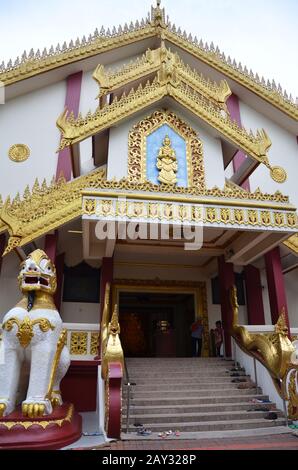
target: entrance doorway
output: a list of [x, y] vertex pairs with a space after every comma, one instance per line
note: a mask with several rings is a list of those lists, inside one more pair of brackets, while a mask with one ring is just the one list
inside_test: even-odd
[[120, 337], [125, 356], [128, 357], [191, 357], [191, 325], [195, 319], [195, 301], [194, 294], [188, 293], [147, 292], [139, 291], [135, 292], [123, 291], [119, 293], [119, 319], [121, 330]]

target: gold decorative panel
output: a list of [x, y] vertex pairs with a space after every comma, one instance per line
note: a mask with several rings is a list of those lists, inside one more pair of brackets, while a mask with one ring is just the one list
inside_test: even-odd
[[71, 333], [70, 346], [70, 351], [71, 355], [86, 355], [88, 351], [87, 350], [87, 343], [88, 333], [86, 332], [73, 332]]
[[90, 354], [93, 355], [97, 355], [98, 353], [98, 349], [99, 333], [92, 333], [91, 335], [91, 339]]
[[194, 130], [175, 114], [173, 112], [159, 110], [152, 113], [152, 114], [135, 125], [133, 127], [129, 134], [128, 174], [128, 180], [133, 183], [142, 183], [146, 181], [146, 139], [150, 134], [163, 125], [166, 124], [170, 127], [182, 137], [186, 144], [186, 156], [189, 182], [189, 186], [197, 188], [201, 190], [205, 190], [205, 181], [202, 144]]

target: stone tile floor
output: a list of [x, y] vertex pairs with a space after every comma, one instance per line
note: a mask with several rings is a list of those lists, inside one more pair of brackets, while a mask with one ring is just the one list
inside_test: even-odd
[[277, 435], [248, 437], [236, 438], [238, 437], [228, 438], [194, 440], [178, 440], [180, 441], [161, 439], [159, 441], [145, 440], [114, 441], [98, 446], [91, 449], [106, 451], [129, 450], [298, 450], [298, 438], [292, 434], [279, 434]]

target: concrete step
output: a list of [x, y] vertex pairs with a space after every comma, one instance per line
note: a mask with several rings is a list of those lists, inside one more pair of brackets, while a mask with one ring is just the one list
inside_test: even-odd
[[[206, 412], [170, 413], [142, 414], [133, 415], [133, 409], [130, 418], [131, 422], [135, 422], [136, 419], [144, 425], [148, 425], [166, 422], [170, 423], [173, 422], [193, 422], [193, 421], [201, 423], [207, 421], [219, 421], [242, 420], [246, 420], [264, 418], [268, 412], [260, 411], [253, 411], [249, 412], [241, 410], [216, 412], [217, 411]], [[281, 412], [278, 410], [274, 410], [280, 418]], [[122, 423], [126, 424], [126, 417], [123, 417]]]
[[[183, 414], [192, 413], [208, 413], [213, 412], [220, 413], [232, 411], [243, 411], [253, 413], [253, 411], [248, 410], [264, 409], [265, 407], [268, 411], [274, 409], [275, 411], [275, 404], [256, 404], [248, 402], [236, 403], [199, 404], [168, 405], [164, 405], [160, 406], [152, 405], [138, 406], [132, 405], [130, 409], [131, 415], [137, 415], [158, 414], [162, 415], [169, 414], [176, 414], [176, 416]], [[123, 416], [126, 417], [126, 410], [127, 409], [123, 408]]]
[[[164, 431], [178, 429], [182, 432], [212, 432], [263, 429], [284, 425], [283, 414], [275, 408], [275, 403], [251, 403], [252, 398], [268, 399], [268, 396], [262, 394], [261, 388], [237, 389], [245, 382], [231, 382], [242, 378], [250, 382], [250, 376], [243, 371], [230, 371], [234, 366], [234, 362], [216, 358], [130, 358], [127, 362], [130, 377], [130, 381], [137, 384], [131, 388], [131, 403], [129, 425], [130, 431], [136, 433], [136, 429], [132, 424], [139, 423], [156, 433]], [[123, 406], [122, 427], [126, 430], [127, 387], [123, 386]], [[278, 419], [271, 421], [264, 419], [268, 411], [273, 409], [277, 413]]]
[[[191, 432], [212, 431], [248, 429], [266, 428], [267, 427], [284, 426], [285, 423], [283, 418], [278, 418], [277, 420], [271, 421], [261, 418], [256, 419], [230, 420], [199, 422], [168, 422], [154, 424], [152, 423], [143, 423], [146, 428], [152, 430], [152, 432], [163, 432], [169, 430], [175, 430], [177, 429], [181, 432]], [[129, 432], [136, 432], [136, 428], [131, 424], [129, 427]], [[123, 425], [123, 432], [126, 428]]]
[[164, 382], [165, 380], [173, 382], [182, 381], [189, 381], [187, 382], [195, 381], [206, 380], [210, 379], [216, 381], [220, 379], [226, 380], [231, 379], [244, 378], [249, 376], [246, 374], [241, 374], [234, 376], [224, 373], [218, 373], [212, 372], [201, 374], [198, 373], [194, 374], [183, 373], [179, 374], [167, 374], [169, 373], [160, 374], [144, 373], [141, 375], [130, 374], [129, 377], [130, 381], [139, 382], [139, 381], [148, 382]]
[[[190, 390], [192, 387], [197, 388], [214, 388], [218, 387], [227, 388], [231, 388], [231, 383], [234, 387], [234, 385], [239, 385], [244, 382], [232, 382], [233, 378], [229, 377], [229, 378], [222, 377], [221, 380], [216, 380], [205, 378], [205, 380], [201, 379], [192, 379], [175, 382], [175, 380], [169, 380], [166, 378], [162, 381], [154, 381], [140, 380], [130, 379], [130, 383], [134, 383], [133, 388], [137, 390], [145, 389], [156, 390], [171, 390], [174, 386], [178, 390], [183, 390], [181, 389]], [[240, 377], [247, 381], [250, 381], [249, 377]]]
[[[268, 399], [268, 396], [264, 395], [245, 395], [237, 394], [239, 395], [219, 396], [205, 396], [201, 397], [193, 396], [187, 396], [172, 398], [149, 398], [145, 399], [139, 398], [134, 398], [131, 402], [136, 406], [150, 406], [189, 405], [193, 405], [208, 404], [237, 403], [250, 402], [250, 400], [254, 398], [259, 399]], [[123, 403], [126, 407], [126, 400], [123, 400]], [[253, 406], [259, 404], [249, 403]], [[262, 403], [259, 405], [267, 405]]]
[[[166, 397], [175, 399], [179, 397], [184, 397], [190, 394], [194, 394], [198, 397], [205, 397], [207, 394], [211, 397], [221, 396], [223, 392], [222, 393], [222, 388], [213, 389], [213, 388], [210, 389], [194, 387], [190, 390], [185, 388], [174, 390], [173, 389], [167, 390], [154, 389], [152, 390], [145, 389], [139, 390], [134, 387], [136, 390], [133, 391], [131, 395], [132, 399], [157, 398], [162, 399]], [[235, 392], [240, 395], [253, 395], [262, 393], [261, 388], [245, 389], [238, 389], [232, 384], [229, 388], [224, 389], [227, 396], [236, 394]], [[124, 393], [124, 397], [127, 395]]]

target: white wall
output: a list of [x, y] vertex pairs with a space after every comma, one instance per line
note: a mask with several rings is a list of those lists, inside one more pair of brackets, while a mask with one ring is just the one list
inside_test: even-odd
[[[283, 402], [276, 389], [271, 378], [269, 373], [263, 365], [258, 361], [256, 361], [257, 382], [258, 386], [262, 388], [262, 393], [269, 396], [270, 401], [276, 403], [277, 409], [283, 411]], [[255, 382], [254, 363], [253, 358], [244, 353], [237, 345], [236, 348], [236, 361], [239, 362], [242, 367], [244, 367], [248, 375], [250, 375], [253, 382]], [[232, 347], [233, 355], [234, 353], [234, 347]]]
[[258, 129], [264, 128], [272, 141], [272, 145], [268, 152], [269, 159], [271, 166], [281, 166], [286, 170], [288, 177], [284, 184], [276, 183], [270, 176], [270, 172], [262, 163], [249, 178], [252, 192], [259, 186], [263, 192], [273, 193], [278, 190], [284, 194], [290, 196], [290, 202], [298, 206], [297, 178], [298, 170], [298, 146], [296, 136], [291, 134], [266, 117], [254, 110], [244, 103], [240, 101], [240, 111], [242, 124], [247, 130], [251, 129], [254, 133]]
[[91, 303], [69, 302], [62, 302], [61, 306], [61, 310], [60, 314], [63, 322], [68, 323], [85, 323], [98, 324], [100, 315], [100, 303]]
[[[9, 195], [13, 196], [19, 191], [22, 195], [27, 184], [32, 187], [37, 176], [41, 182], [45, 177], [49, 182], [56, 173], [58, 155], [56, 152], [59, 145], [60, 133], [56, 125], [56, 120], [64, 108], [66, 89], [66, 83], [63, 81], [14, 99], [1, 106], [0, 121], [0, 152], [1, 156], [0, 177], [0, 192], [3, 198]], [[30, 156], [26, 161], [17, 163], [10, 160], [7, 154], [10, 146], [19, 143], [26, 144], [30, 149]]]
[[[206, 185], [209, 189], [216, 185], [223, 189], [225, 182], [225, 175], [223, 165], [222, 149], [220, 140], [208, 134], [204, 128], [199, 126], [198, 122], [187, 117], [180, 111], [176, 111], [174, 104], [170, 109], [174, 111], [180, 118], [186, 121], [197, 133], [203, 144], [203, 153], [205, 172]], [[120, 179], [127, 176], [128, 156], [128, 135], [133, 125], [151, 114], [154, 109], [151, 109], [128, 120], [118, 126], [111, 129], [109, 143], [108, 170], [108, 180], [113, 178]]]
[[285, 273], [284, 278], [286, 291], [288, 311], [290, 326], [294, 328], [298, 327], [298, 298], [297, 294], [298, 282], [298, 269]]
[[99, 95], [99, 87], [96, 81], [92, 78], [93, 70], [91, 71], [83, 72], [82, 80], [81, 89], [80, 103], [79, 110], [84, 117], [89, 111], [94, 112], [99, 104], [99, 100], [95, 98]]

